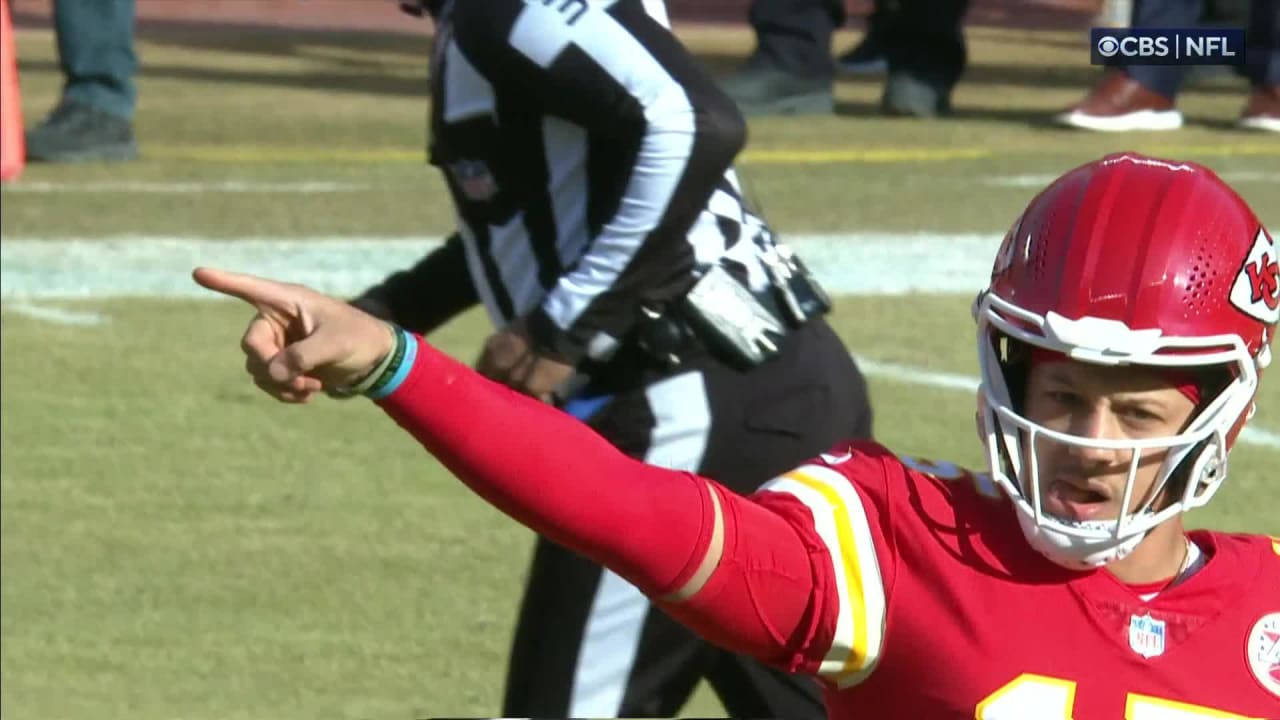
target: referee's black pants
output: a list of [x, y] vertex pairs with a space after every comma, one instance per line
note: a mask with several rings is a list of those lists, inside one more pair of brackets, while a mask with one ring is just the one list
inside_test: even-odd
[[[771, 669], [753, 660], [714, 648], [652, 606], [640, 592], [618, 576], [540, 537], [533, 557], [512, 650], [503, 711], [505, 717], [667, 717], [678, 714], [700, 680], [708, 679], [731, 717], [765, 717], [812, 720], [825, 717], [816, 680]], [[747, 372], [738, 372], [708, 358], [690, 360], [677, 372], [625, 388], [588, 422], [627, 454], [659, 466], [696, 471], [744, 494], [843, 440], [871, 436], [872, 418], [865, 381], [840, 340], [826, 323], [818, 319], [787, 337], [780, 356]]]

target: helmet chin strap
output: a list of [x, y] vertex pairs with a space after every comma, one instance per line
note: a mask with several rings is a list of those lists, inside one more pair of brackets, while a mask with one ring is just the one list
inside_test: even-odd
[[[1017, 514], [1024, 535], [1032, 548], [1051, 561], [1064, 568], [1081, 571], [1097, 569], [1127, 557], [1146, 537], [1150, 530], [1121, 539], [1112, 537], [1089, 539], [1067, 535], [1050, 528], [1037, 525], [1033, 517], [1020, 510]], [[1113, 523], [1109, 521], [1081, 523], [1082, 528], [1107, 531]]]

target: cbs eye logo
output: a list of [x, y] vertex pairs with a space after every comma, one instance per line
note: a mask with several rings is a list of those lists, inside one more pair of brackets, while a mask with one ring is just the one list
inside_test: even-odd
[[1099, 54], [1104, 57], [1109, 58], [1113, 57], [1119, 53], [1121, 48], [1121, 44], [1119, 40], [1113, 37], [1108, 36], [1098, 40], [1097, 45], [1097, 49]]

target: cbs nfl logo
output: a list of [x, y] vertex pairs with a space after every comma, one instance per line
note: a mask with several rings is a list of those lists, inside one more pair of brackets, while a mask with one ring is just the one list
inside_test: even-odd
[[1245, 65], [1245, 31], [1237, 28], [1093, 28], [1091, 32], [1091, 63], [1095, 65], [1121, 66], [1138, 65]]

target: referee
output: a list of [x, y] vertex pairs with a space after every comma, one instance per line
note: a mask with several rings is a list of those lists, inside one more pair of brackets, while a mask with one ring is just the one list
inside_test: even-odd
[[[583, 420], [623, 452], [652, 464], [704, 473], [743, 494], [848, 436], [870, 436], [871, 420], [865, 381], [823, 316], [830, 304], [804, 267], [745, 204], [732, 164], [747, 134], [741, 114], [672, 34], [660, 0], [460, 0], [427, 0], [410, 8], [431, 15], [437, 30], [431, 66], [430, 162], [442, 171], [455, 204], [458, 231], [415, 265], [388, 277], [352, 302], [373, 313], [424, 335], [476, 303], [483, 303], [496, 329], [484, 344], [476, 368], [492, 379], [556, 405]], [[734, 717], [820, 718], [824, 714], [814, 682], [717, 649], [651, 606], [643, 594], [617, 576], [541, 537], [532, 560], [511, 653], [502, 715], [509, 717], [674, 716], [705, 677]]]

